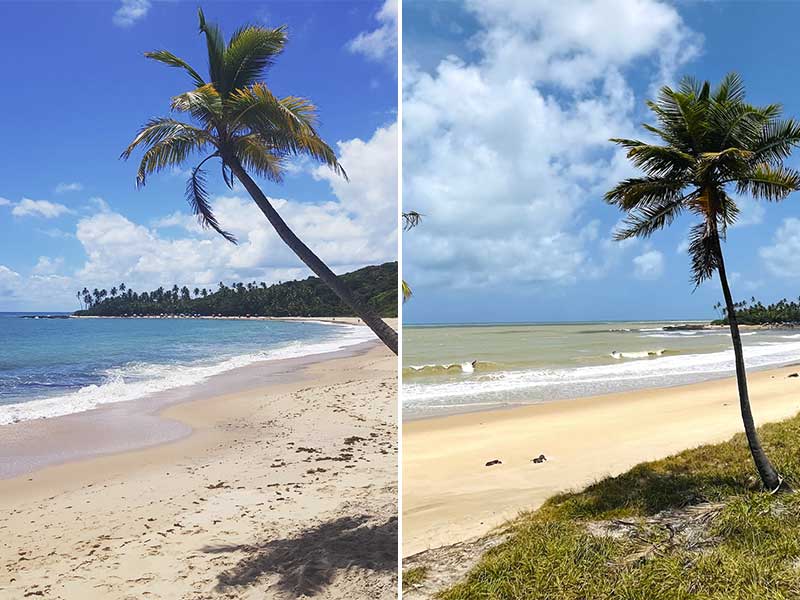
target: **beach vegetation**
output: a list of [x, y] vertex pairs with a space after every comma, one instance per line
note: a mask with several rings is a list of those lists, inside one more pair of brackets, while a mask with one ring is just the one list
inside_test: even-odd
[[287, 27], [283, 26], [272, 28], [259, 25], [246, 25], [240, 28], [226, 41], [220, 28], [206, 20], [203, 11], [198, 10], [199, 30], [205, 39], [208, 61], [207, 78], [185, 60], [166, 50], [147, 52], [145, 57], [185, 72], [193, 87], [171, 99], [171, 111], [184, 114], [185, 120], [177, 120], [173, 116], [150, 118], [122, 154], [122, 158], [129, 159], [137, 149], [143, 149], [137, 175], [137, 186], [144, 186], [149, 175], [166, 169], [183, 168], [188, 161], [195, 158], [186, 187], [186, 198], [202, 226], [214, 230], [227, 240], [236, 243], [235, 237], [217, 220], [206, 186], [206, 165], [216, 160], [225, 184], [232, 189], [236, 179], [240, 182], [282, 240], [317, 277], [392, 350], [397, 354], [397, 333], [380, 318], [371, 305], [362, 301], [295, 233], [283, 219], [253, 177], [276, 183], [280, 182], [288, 160], [298, 156], [305, 156], [329, 167], [343, 178], [348, 177], [334, 152], [317, 132], [317, 109], [309, 100], [296, 96], [277, 97], [263, 80], [265, 73], [283, 51], [288, 39]]
[[402, 586], [403, 590], [407, 590], [419, 585], [427, 579], [429, 568], [426, 566], [418, 566], [407, 569], [402, 572]]
[[[209, 316], [260, 316], [291, 317], [356, 316], [349, 305], [345, 304], [319, 278], [311, 277], [304, 280], [285, 282], [269, 285], [263, 282], [236, 283], [229, 285], [220, 282], [216, 289], [197, 288], [191, 291], [187, 286], [167, 288], [162, 287], [149, 291], [138, 292], [127, 286], [115, 296], [109, 296], [99, 289], [97, 299], [84, 288], [82, 295], [83, 309], [74, 313], [79, 316], [158, 316], [162, 315]], [[378, 314], [384, 317], [397, 317], [397, 262], [367, 267], [340, 276], [347, 286]]]
[[626, 150], [630, 160], [644, 175], [623, 180], [605, 194], [605, 201], [628, 214], [625, 221], [615, 234], [615, 239], [645, 238], [670, 225], [682, 214], [693, 215], [698, 221], [690, 228], [688, 253], [691, 261], [691, 277], [695, 288], [716, 274], [721, 286], [733, 345], [741, 415], [754, 463], [765, 488], [770, 491], [780, 489], [783, 479], [764, 451], [757, 434], [750, 405], [740, 333], [722, 249], [728, 227], [735, 223], [740, 212], [735, 196], [748, 195], [758, 200], [781, 201], [800, 188], [800, 173], [783, 164], [800, 141], [800, 122], [782, 118], [780, 104], [757, 106], [745, 102], [745, 88], [740, 76], [728, 74], [712, 91], [710, 83], [684, 78], [677, 89], [662, 87], [657, 100], [647, 102], [657, 124], [642, 125], [660, 143], [618, 138], [611, 140]]
[[[796, 300], [782, 299], [769, 305], [765, 305], [754, 297], [734, 303], [735, 319], [739, 324], [754, 325], [792, 326], [800, 325], [800, 298]], [[721, 318], [711, 322], [717, 325], [728, 325], [727, 309], [721, 306]]]

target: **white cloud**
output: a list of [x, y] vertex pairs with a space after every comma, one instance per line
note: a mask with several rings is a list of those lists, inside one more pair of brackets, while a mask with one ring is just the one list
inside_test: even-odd
[[789, 277], [793, 278], [800, 277], [800, 262], [798, 258], [800, 254], [800, 218], [786, 218], [777, 230], [773, 238], [773, 244], [759, 249], [759, 254], [768, 270], [774, 275], [781, 277]]
[[63, 267], [64, 261], [63, 257], [52, 258], [45, 256], [39, 256], [37, 263], [34, 267], [32, 272], [35, 274], [44, 275], [49, 275], [54, 274]]
[[107, 212], [111, 210], [109, 204], [101, 197], [91, 197], [88, 201], [88, 205], [92, 210], [102, 212]]
[[51, 202], [44, 200], [35, 200], [24, 197], [21, 201], [15, 204], [12, 210], [12, 214], [19, 217], [30, 216], [34, 216], [46, 218], [54, 218], [67, 213], [71, 212], [67, 207], [61, 204]]
[[663, 274], [664, 266], [664, 260], [663, 255], [660, 251], [654, 250], [650, 250], [633, 258], [634, 274], [637, 278], [645, 280], [652, 280], [657, 279]]
[[676, 251], [679, 254], [684, 254], [688, 253], [690, 243], [688, 237], [682, 239], [677, 246]]
[[568, 283], [582, 277], [598, 276], [612, 261], [612, 248], [582, 233], [587, 219], [586, 205], [600, 207], [602, 193], [623, 177], [635, 172], [622, 153], [613, 149], [607, 138], [639, 135], [638, 100], [624, 74], [633, 64], [654, 64], [654, 81], [672, 76], [672, 69], [686, 59], [695, 43], [673, 6], [655, 0], [535, 2], [508, 0], [483, 2], [468, 2], [482, 29], [474, 41], [479, 57], [469, 63], [450, 55], [430, 73], [411, 67], [404, 72], [403, 144], [404, 208], [425, 214], [424, 224], [405, 235], [404, 261], [409, 277], [419, 284], [460, 287], [527, 282]]
[[50, 228], [48, 229], [36, 229], [36, 232], [47, 236], [54, 239], [67, 239], [75, 237], [73, 233], [56, 228]]
[[112, 21], [114, 25], [125, 28], [129, 27], [146, 17], [151, 6], [150, 0], [121, 0], [121, 4], [112, 17]]
[[83, 185], [78, 182], [72, 182], [68, 183], [62, 182], [55, 187], [55, 192], [58, 194], [67, 192], [80, 191], [83, 189]]
[[362, 32], [355, 38], [348, 43], [348, 48], [351, 52], [360, 53], [373, 60], [380, 60], [387, 59], [396, 60], [398, 8], [398, 0], [386, 0], [376, 16], [380, 26], [371, 32]]
[[7, 298], [15, 296], [19, 291], [19, 287], [22, 280], [21, 276], [16, 272], [5, 266], [0, 264], [0, 298]]
[[348, 174], [349, 182], [338, 176], [326, 167], [321, 166], [312, 171], [315, 178], [328, 181], [344, 212], [354, 216], [356, 221], [369, 234], [371, 246], [379, 250], [381, 256], [392, 256], [396, 254], [397, 234], [398, 134], [397, 123], [378, 128], [370, 139], [365, 141], [358, 138], [337, 143], [339, 159]]
[[580, 88], [614, 71], [626, 68], [636, 59], [649, 59], [655, 63], [653, 82], [660, 84], [669, 81], [673, 76], [675, 69], [698, 54], [701, 36], [689, 30], [674, 7], [658, 0], [562, 0], [558, 2], [532, 2], [528, 0], [499, 0], [492, 2], [481, 0], [468, 0], [468, 5], [487, 26], [477, 39], [487, 58], [486, 63], [502, 78], [523, 76], [572, 88]]
[[3, 197], [0, 197], [0, 206], [5, 206], [10, 205], [13, 203], [11, 201]]
[[[212, 206], [220, 224], [238, 238], [239, 245], [231, 245], [214, 232], [202, 228], [192, 214], [179, 210], [152, 221], [148, 227], [114, 211], [102, 198], [90, 198], [91, 208], [78, 221], [74, 235], [87, 257], [82, 265], [68, 275], [56, 275], [67, 271], [61, 258], [41, 257], [29, 276], [14, 275], [14, 289], [24, 290], [26, 307], [38, 306], [48, 310], [73, 307], [75, 290], [85, 287], [109, 288], [123, 281], [136, 290], [150, 290], [162, 285], [215, 286], [220, 281], [264, 281], [268, 283], [306, 277], [311, 273], [279, 238], [254, 202], [245, 193], [213, 197]], [[313, 203], [274, 198], [273, 205], [301, 239], [337, 273], [347, 272], [366, 265], [396, 260], [397, 182], [397, 124], [380, 127], [368, 140], [355, 139], [338, 142], [340, 157], [350, 176], [349, 184], [326, 169], [314, 170], [312, 176], [330, 183], [330, 197]]]
[[[113, 211], [102, 212], [79, 220], [76, 235], [89, 258], [76, 275], [76, 281], [91, 282], [91, 286], [108, 286], [123, 280], [129, 285], [142, 289], [175, 283], [190, 285], [214, 285], [217, 281], [254, 280], [271, 282], [310, 274], [307, 270], [277, 236], [256, 205], [248, 197], [224, 196], [213, 199], [213, 207], [220, 224], [239, 238], [239, 245], [232, 245], [213, 232], [202, 229], [193, 216], [178, 212], [158, 221], [155, 229], [140, 225]], [[388, 254], [375, 241], [367, 224], [349, 216], [340, 204], [335, 202], [312, 204], [273, 199], [273, 204], [297, 234], [335, 271], [349, 270], [356, 266], [394, 259], [394, 253]], [[178, 227], [185, 235], [175, 238], [163, 237], [158, 227]]]
[[765, 213], [765, 209], [763, 202], [759, 202], [749, 196], [739, 196], [734, 198], [740, 212], [736, 221], [732, 227], [739, 227], [759, 224], [762, 223]]

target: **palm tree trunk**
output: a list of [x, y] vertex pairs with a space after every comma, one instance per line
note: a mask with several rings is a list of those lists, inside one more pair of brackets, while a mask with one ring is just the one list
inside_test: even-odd
[[397, 333], [379, 317], [374, 310], [354, 295], [349, 289], [325, 263], [310, 250], [293, 232], [274, 208], [268, 199], [242, 166], [238, 159], [232, 157], [224, 159], [238, 179], [239, 179], [280, 237], [309, 268], [325, 283], [333, 290], [340, 299], [354, 311], [362, 320], [393, 353], [398, 354]]
[[749, 399], [742, 345], [734, 304], [726, 275], [722, 251], [718, 236], [715, 236], [718, 264], [718, 272], [724, 296], [734, 352], [736, 372], [741, 414], [748, 443], [755, 465], [765, 488], [770, 491], [778, 490], [782, 486], [783, 481], [767, 456], [761, 445], [754, 422]]

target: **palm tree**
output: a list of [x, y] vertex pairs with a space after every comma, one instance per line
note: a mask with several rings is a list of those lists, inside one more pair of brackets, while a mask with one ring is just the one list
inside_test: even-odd
[[[421, 214], [415, 211], [410, 211], [402, 213], [403, 225], [403, 230], [407, 231], [415, 227], [420, 223], [422, 216]], [[401, 287], [403, 302], [409, 300], [413, 294], [412, 290], [405, 280], [402, 280]]]
[[210, 152], [194, 167], [186, 188], [186, 197], [202, 225], [216, 231], [226, 239], [235, 243], [235, 238], [221, 227], [213, 212], [205, 186], [206, 177], [202, 166], [211, 159], [220, 159], [223, 179], [229, 187], [233, 187], [233, 175], [239, 180], [280, 237], [311, 270], [334, 291], [393, 352], [397, 354], [397, 334], [373, 310], [350, 291], [324, 262], [290, 229], [249, 173], [280, 183], [286, 157], [305, 155], [329, 167], [336, 173], [347, 178], [332, 149], [319, 136], [316, 130], [316, 107], [308, 100], [292, 96], [278, 99], [259, 78], [282, 51], [287, 40], [286, 27], [270, 28], [250, 24], [237, 30], [226, 43], [219, 27], [207, 22], [199, 9], [199, 30], [205, 37], [208, 55], [209, 78], [208, 82], [184, 60], [165, 50], [146, 53], [146, 57], [186, 71], [195, 88], [172, 98], [172, 110], [188, 114], [191, 124], [168, 117], [150, 119], [122, 154], [126, 160], [140, 144], [145, 148], [138, 170], [137, 184], [143, 186], [148, 174], [181, 165], [194, 154]]
[[735, 222], [739, 211], [730, 191], [769, 201], [780, 201], [800, 187], [800, 174], [782, 164], [800, 140], [800, 122], [781, 119], [781, 107], [776, 104], [759, 107], [745, 103], [745, 88], [738, 74], [728, 74], [712, 92], [709, 85], [686, 77], [675, 91], [663, 86], [657, 101], [647, 102], [658, 124], [643, 126], [663, 142], [659, 145], [628, 139], [610, 140], [626, 149], [633, 164], [644, 171], [644, 176], [624, 180], [605, 195], [605, 201], [628, 213], [624, 225], [614, 234], [617, 240], [648, 236], [669, 225], [682, 213], [691, 213], [700, 219], [691, 229], [689, 251], [693, 281], [696, 287], [715, 273], [719, 275], [733, 344], [741, 414], [749, 447], [763, 485], [770, 490], [779, 490], [783, 481], [761, 446], [750, 407], [741, 339], [733, 299], [727, 277], [721, 243], [725, 240], [727, 227]]

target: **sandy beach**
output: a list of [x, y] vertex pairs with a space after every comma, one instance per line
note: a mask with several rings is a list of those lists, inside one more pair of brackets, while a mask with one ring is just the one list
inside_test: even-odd
[[[396, 447], [396, 357], [376, 343], [358, 353], [298, 364], [295, 377], [282, 376], [269, 386], [225, 392], [213, 386], [197, 386], [196, 395], [164, 409], [154, 416], [182, 428], [171, 442], [72, 460], [0, 481], [0, 599], [35, 597], [66, 600], [119, 599], [293, 598], [308, 595], [317, 598], [396, 597]], [[62, 417], [55, 417], [46, 426], [57, 430]], [[87, 425], [73, 435], [93, 435]], [[65, 443], [57, 435], [52, 443]]]
[[[742, 430], [735, 379], [730, 378], [683, 386], [630, 392], [547, 403], [518, 408], [457, 415], [406, 422], [403, 426], [403, 556], [479, 537], [523, 511], [537, 508], [546, 498], [560, 491], [579, 489], [600, 478], [621, 473], [640, 462], [659, 458], [705, 443], [721, 441]], [[800, 412], [800, 378], [788, 376], [799, 371], [795, 366], [749, 374], [751, 400], [757, 424], [784, 419]], [[531, 462], [542, 454], [546, 455], [546, 463]], [[484, 466], [495, 459], [503, 464]]]

